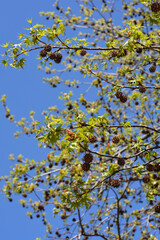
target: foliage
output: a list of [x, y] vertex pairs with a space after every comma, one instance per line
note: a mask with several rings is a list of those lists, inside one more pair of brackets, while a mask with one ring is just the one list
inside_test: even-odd
[[[160, 45], [159, 15], [160, 9], [160, 3], [147, 1], [113, 1], [108, 2], [104, 0], [72, 0], [69, 7], [63, 0], [54, 2], [54, 11], [40, 13], [53, 23], [52, 28], [38, 24], [33, 25], [32, 19], [28, 20], [28, 34], [19, 34], [20, 44], [9, 43], [2, 46], [6, 49], [2, 57], [2, 65], [22, 69], [27, 59], [27, 54], [33, 51], [39, 51], [39, 69], [45, 69], [45, 73], [52, 76], [43, 79], [54, 88], [59, 84], [64, 84], [73, 89], [65, 93], [61, 93], [59, 98], [64, 101], [64, 109], [58, 109], [54, 106], [43, 112], [45, 122], [41, 123], [34, 119], [34, 112], [30, 112], [30, 122], [23, 118], [19, 121], [15, 120], [6, 104], [6, 95], [2, 96], [1, 100], [6, 112], [6, 117], [15, 123], [22, 129], [14, 134], [17, 138], [21, 133], [34, 136], [37, 140], [40, 147], [48, 148], [48, 154], [45, 159], [40, 161], [25, 159], [20, 155], [16, 158], [11, 154], [10, 159], [17, 161], [9, 176], [0, 178], [5, 181], [3, 189], [8, 199], [12, 202], [12, 195], [17, 194], [23, 198], [19, 201], [23, 207], [31, 207], [27, 214], [32, 219], [34, 215], [41, 218], [47, 230], [47, 235], [55, 239], [95, 239], [134, 239], [137, 230], [141, 239], [158, 239], [160, 228], [159, 216], [160, 212], [160, 139], [160, 87], [159, 83]], [[61, 229], [53, 229], [46, 217], [47, 206], [53, 205], [53, 216], [63, 220], [63, 225]], [[81, 89], [82, 84], [88, 84], [89, 88], [84, 94]], [[64, 76], [66, 72], [71, 72], [69, 81]], [[73, 93], [79, 87], [79, 95]], [[77, 76], [80, 80], [75, 80], [75, 71]], [[90, 96], [89, 91], [93, 92]]]

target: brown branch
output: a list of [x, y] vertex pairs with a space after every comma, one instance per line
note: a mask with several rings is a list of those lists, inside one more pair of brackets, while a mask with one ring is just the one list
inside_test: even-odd
[[152, 46], [149, 47], [139, 42], [135, 42], [135, 44], [139, 44], [145, 48], [148, 49], [159, 52], [160, 54], [160, 50], [156, 50], [158, 49], [155, 49], [159, 47], [150, 47]]
[[119, 239], [117, 240], [122, 240], [120, 232], [121, 232], [120, 229], [120, 223], [119, 219], [120, 211], [119, 201], [120, 201], [116, 192], [112, 187], [111, 189], [114, 193], [116, 197], [117, 201], [117, 227]]
[[90, 69], [88, 70], [95, 76], [103, 81], [104, 81], [114, 86], [118, 86], [117, 85], [113, 83], [102, 77], [97, 75]]
[[[128, 126], [122, 125], [107, 125], [101, 124], [99, 125], [95, 124], [94, 127], [99, 127], [114, 128], [124, 128], [122, 127], [127, 128], [131, 128], [129, 127], [137, 128], [135, 127], [140, 128], [144, 128], [154, 131], [158, 133], [160, 133], [160, 128], [156, 129], [145, 125], [132, 125]], [[92, 126], [87, 123], [83, 124], [85, 123], [81, 122], [83, 123], [79, 122], [81, 125], [81, 127], [85, 127], [87, 126], [91, 127]], [[73, 129], [78, 128], [80, 127], [76, 127]]]

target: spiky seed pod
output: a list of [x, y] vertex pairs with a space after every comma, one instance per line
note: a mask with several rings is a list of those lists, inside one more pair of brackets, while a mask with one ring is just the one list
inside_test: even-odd
[[73, 105], [71, 103], [70, 105], [69, 103], [68, 110], [72, 110], [73, 109]]
[[119, 98], [123, 95], [121, 91], [117, 91], [115, 94], [116, 97]]
[[53, 167], [53, 163], [50, 163], [49, 166], [49, 168], [52, 168]]
[[97, 140], [96, 136], [94, 135], [88, 137], [90, 142], [91, 143], [95, 143]]
[[54, 60], [56, 55], [54, 52], [52, 53], [50, 53], [49, 58], [52, 60]]
[[127, 96], [122, 94], [121, 98], [120, 96], [120, 100], [123, 104], [124, 103], [127, 101]]
[[84, 161], [87, 163], [91, 163], [93, 160], [93, 155], [90, 153], [86, 153], [84, 157]]
[[40, 55], [41, 57], [45, 57], [47, 55], [47, 51], [43, 49], [43, 50], [40, 51]]
[[117, 165], [124, 166], [125, 164], [125, 159], [123, 158], [119, 158], [117, 163], [119, 164]]
[[150, 177], [147, 175], [145, 175], [142, 180], [143, 180], [144, 183], [148, 183], [150, 181]]
[[120, 185], [120, 180], [118, 179], [114, 179], [110, 180], [110, 185], [113, 187], [118, 188]]
[[62, 159], [61, 164], [63, 167], [65, 165], [66, 161], [65, 159]]
[[153, 168], [153, 169], [155, 172], [159, 172], [160, 170], [160, 164], [158, 163], [154, 165]]
[[26, 195], [28, 194], [24, 193], [21, 195], [25, 198], [28, 196]]
[[80, 52], [81, 57], [82, 56], [85, 56], [87, 52], [85, 49], [82, 49]]
[[149, 71], [152, 73], [156, 71], [156, 65], [153, 65], [149, 67]]
[[144, 93], [146, 91], [146, 87], [144, 86], [140, 86], [139, 88], [139, 92], [142, 93]]
[[146, 167], [147, 171], [153, 171], [154, 170], [154, 166], [152, 164], [148, 164]]
[[154, 184], [153, 184], [152, 188], [157, 189], [159, 185], [159, 183], [157, 182]]
[[51, 45], [45, 45], [44, 49], [46, 52], [50, 52], [52, 48]]
[[43, 209], [44, 211], [44, 207], [41, 203], [38, 207], [38, 210], [42, 211]]
[[115, 136], [112, 138], [112, 142], [115, 144], [118, 144], [120, 140], [121, 139], [117, 136]]
[[86, 172], [89, 171], [90, 167], [90, 164], [86, 162], [84, 162], [81, 166], [84, 172], [85, 170]]
[[128, 8], [127, 4], [126, 3], [123, 7], [124, 10], [127, 10]]
[[152, 177], [154, 178], [152, 179], [157, 179], [157, 175], [155, 174], [154, 173]]
[[151, 4], [151, 11], [156, 13], [160, 11], [160, 2], [155, 2]]
[[141, 48], [137, 48], [136, 51], [138, 54], [141, 54], [143, 49]]
[[55, 63], [60, 63], [62, 59], [62, 54], [60, 52], [56, 52], [55, 54], [55, 58], [54, 59]]
[[157, 204], [154, 209], [155, 209], [156, 214], [157, 213], [160, 213], [160, 204]]

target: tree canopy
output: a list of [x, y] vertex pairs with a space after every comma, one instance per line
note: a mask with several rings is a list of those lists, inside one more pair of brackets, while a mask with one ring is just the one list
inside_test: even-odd
[[[41, 16], [45, 16], [52, 27], [36, 23], [32, 19], [28, 20], [28, 28], [25, 33], [19, 34], [19, 42], [3, 44], [4, 52], [1, 56], [2, 65], [20, 69], [25, 67], [27, 56], [36, 52], [38, 56], [38, 69], [44, 71], [47, 76], [43, 80], [51, 85], [55, 92], [57, 86], [67, 86], [66, 91], [59, 93], [59, 101], [63, 102], [60, 107], [52, 106], [43, 111], [44, 121], [42, 122], [35, 118], [32, 110], [28, 120], [22, 117], [19, 121], [12, 113], [6, 101], [6, 95], [2, 95], [1, 102], [6, 112], [5, 116], [20, 129], [14, 135], [26, 134], [36, 139], [40, 148], [48, 148], [48, 153], [45, 159], [37, 160], [30, 160], [19, 155], [17, 158], [10, 154], [10, 159], [14, 160], [15, 164], [9, 176], [1, 177], [4, 192], [9, 201], [13, 200], [15, 194], [21, 196], [20, 204], [27, 209], [27, 215], [31, 218], [36, 217], [41, 219], [46, 227], [46, 236], [52, 239], [96, 239], [131, 240], [138, 236], [142, 239], [158, 239], [160, 232], [160, 101], [159, 67], [160, 61], [160, 2], [147, 0], [120, 1], [92, 0], [77, 0], [65, 1], [55, 0], [50, 12], [40, 12]], [[46, 211], [52, 211], [54, 217], [62, 220], [61, 228], [52, 227], [52, 223], [47, 220]], [[70, 72], [70, 80], [65, 77], [65, 72]]]

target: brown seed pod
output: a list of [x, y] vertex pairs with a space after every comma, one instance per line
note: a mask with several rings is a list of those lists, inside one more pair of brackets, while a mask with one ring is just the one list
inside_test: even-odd
[[118, 188], [120, 185], [120, 180], [118, 179], [114, 179], [110, 180], [110, 185], [113, 187]]
[[60, 63], [62, 59], [62, 54], [60, 52], [56, 52], [55, 54], [55, 58], [54, 59], [55, 63]]
[[44, 207], [41, 203], [38, 207], [38, 210], [42, 211], [43, 209], [44, 211]]
[[149, 71], [152, 73], [156, 71], [156, 65], [153, 65], [149, 67]]
[[139, 88], [139, 92], [142, 93], [144, 93], [146, 91], [146, 87], [144, 86], [140, 86]]
[[160, 11], [160, 2], [155, 2], [151, 4], [151, 11], [156, 13]]
[[154, 170], [154, 166], [152, 164], [148, 164], [146, 167], [147, 171], [153, 171]]
[[116, 97], [119, 98], [123, 96], [121, 95], [123, 95], [121, 91], [117, 91], [115, 94]]
[[53, 167], [53, 163], [50, 163], [49, 166], [49, 168], [52, 168]]
[[156, 214], [157, 213], [160, 213], [160, 204], [157, 204], [154, 209], [155, 209]]
[[45, 57], [47, 55], [47, 51], [43, 49], [43, 50], [40, 51], [40, 55], [41, 57]]
[[88, 137], [90, 142], [91, 143], [95, 143], [97, 140], [96, 136], [94, 135]]
[[86, 55], [87, 51], [85, 49], [81, 49], [80, 54], [82, 56]]
[[122, 96], [120, 96], [120, 100], [123, 104], [124, 103], [127, 101], [127, 96], [122, 94]]
[[119, 164], [117, 165], [124, 166], [125, 164], [125, 159], [123, 158], [119, 158], [117, 162]]
[[52, 48], [51, 45], [45, 45], [44, 49], [46, 52], [50, 52]]
[[54, 52], [52, 53], [50, 53], [49, 58], [52, 60], [54, 60], [56, 55]]
[[89, 171], [90, 167], [90, 164], [86, 162], [85, 161], [82, 165], [81, 163], [81, 166], [84, 172], [85, 170], [86, 172]]
[[112, 142], [115, 144], [118, 144], [120, 140], [121, 139], [117, 136], [115, 136], [112, 138]]
[[145, 175], [142, 180], [143, 180], [144, 183], [148, 183], [150, 181], [150, 177], [147, 175]]
[[86, 153], [84, 157], [84, 161], [87, 163], [91, 163], [93, 160], [93, 155], [90, 153]]
[[158, 163], [156, 163], [153, 167], [153, 171], [158, 172], [160, 171], [160, 164]]
[[141, 48], [137, 48], [136, 51], [138, 54], [141, 54], [143, 49]]

